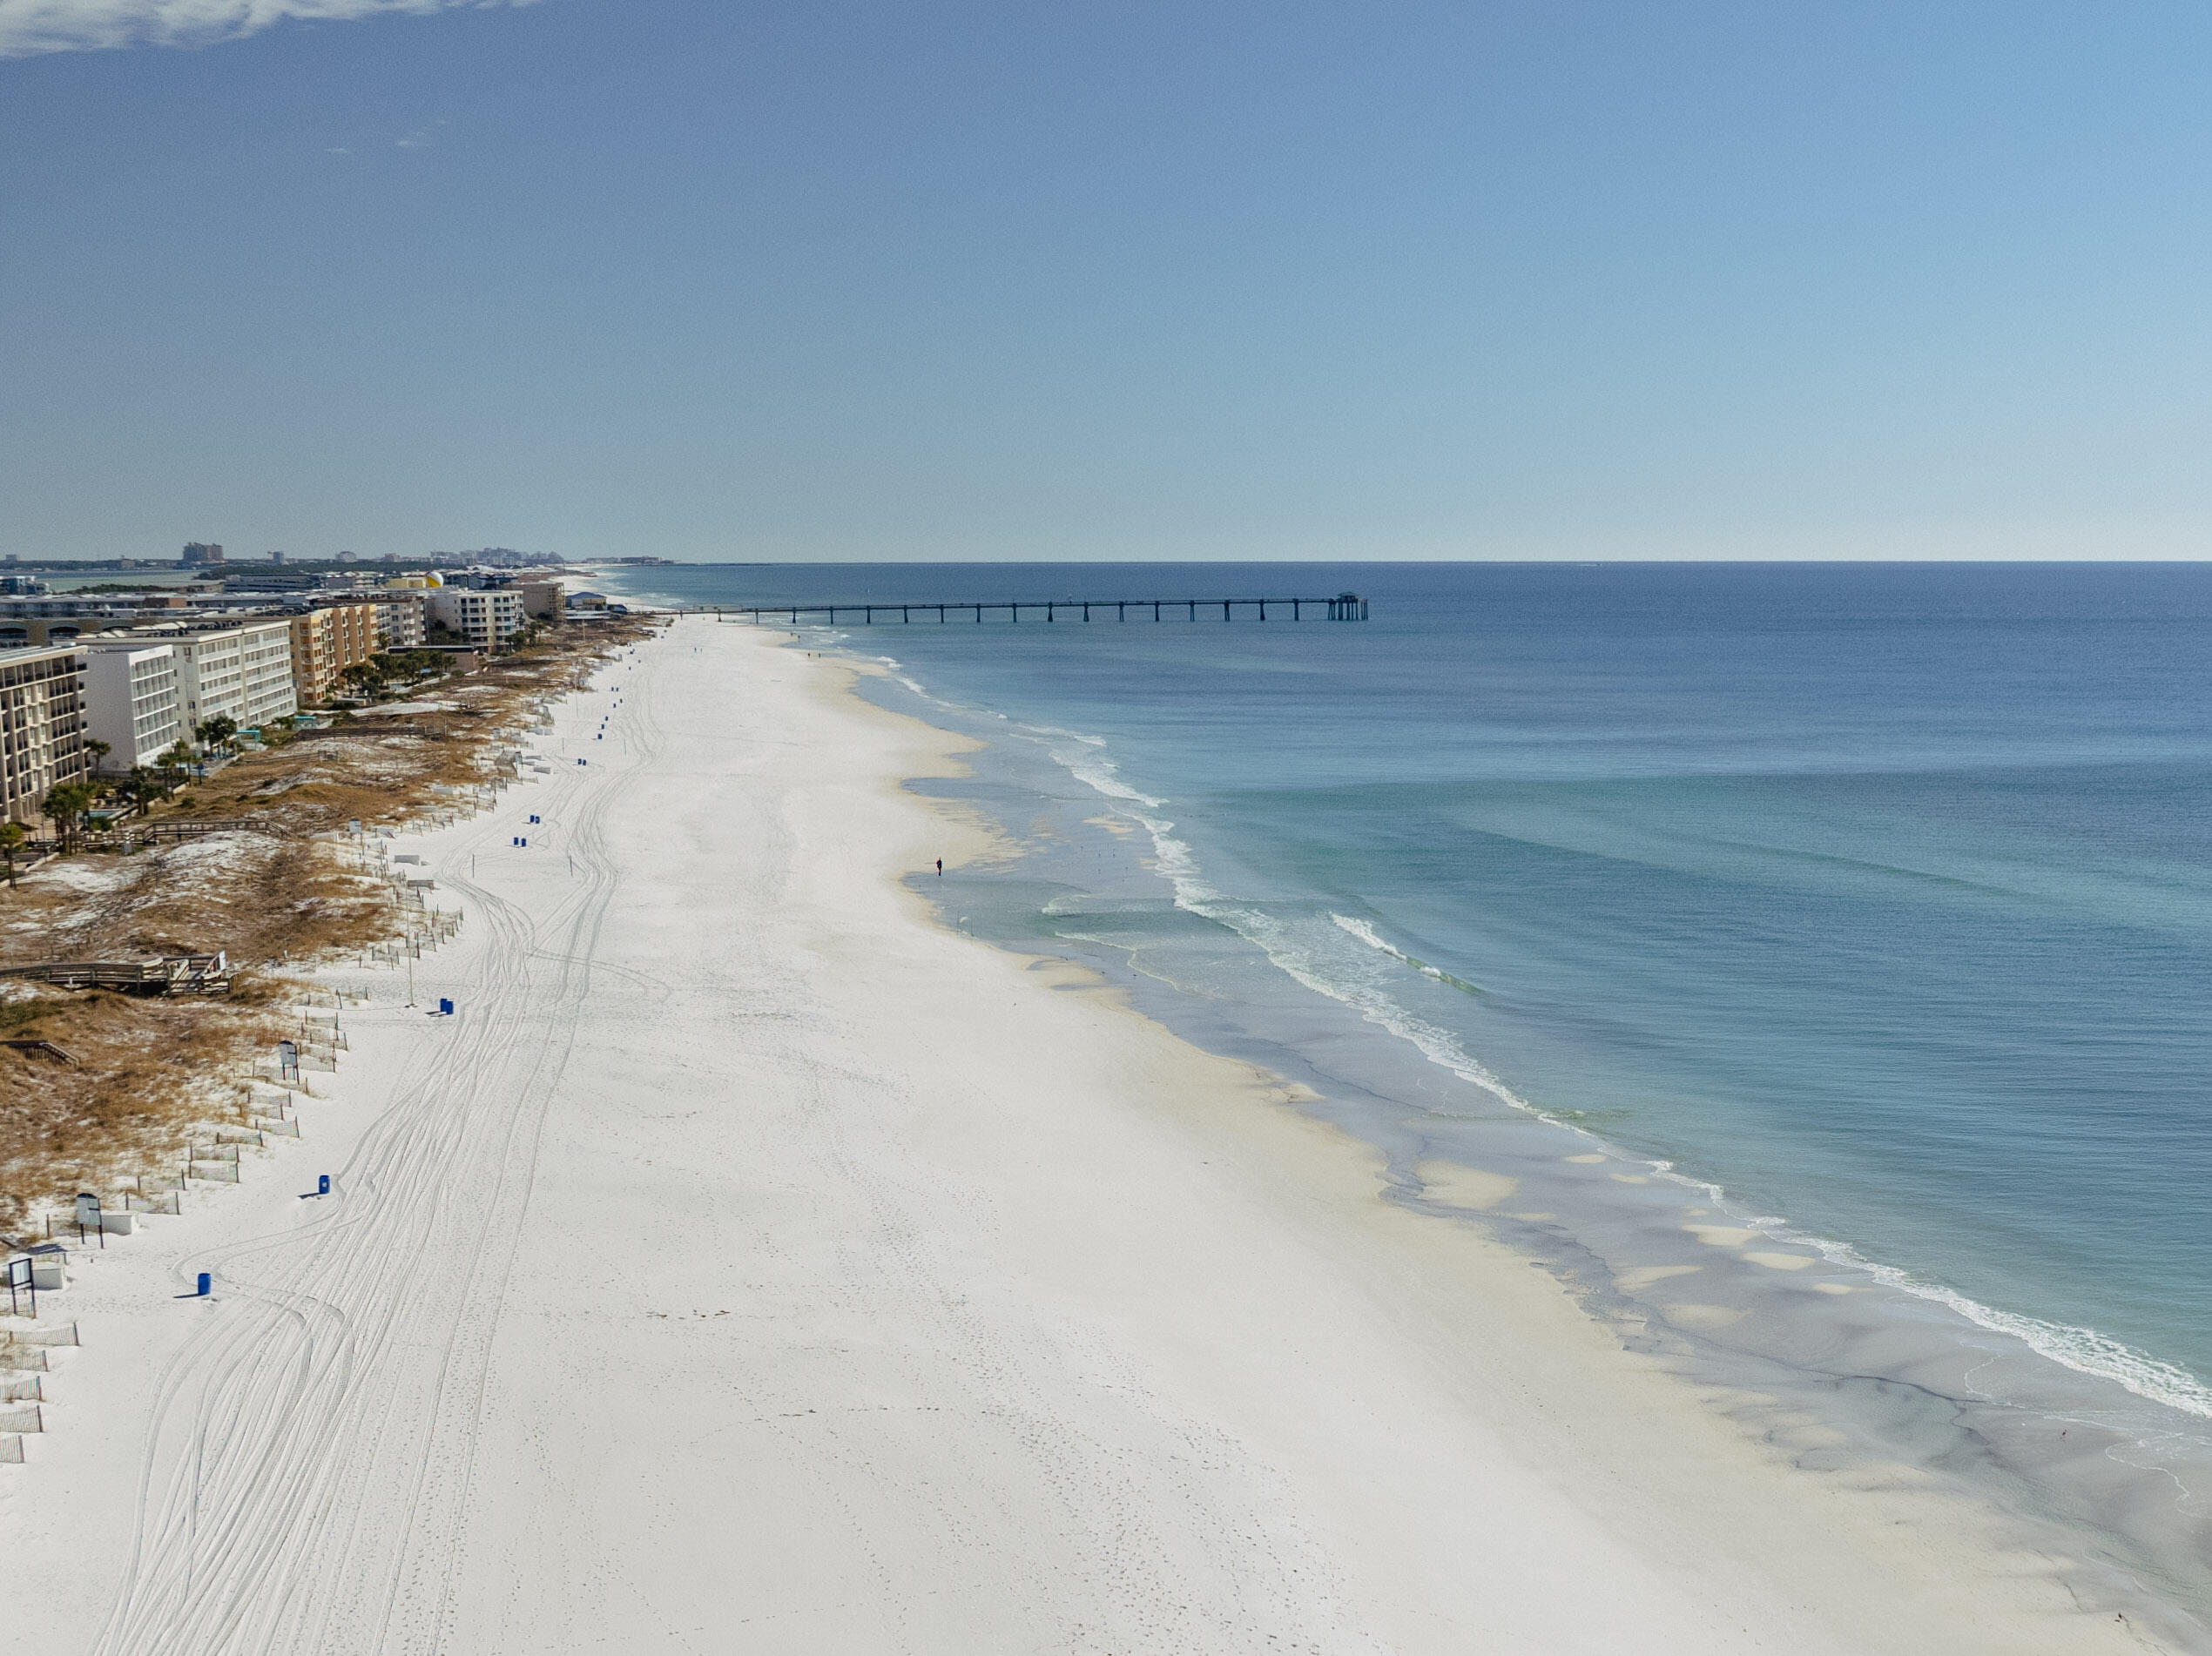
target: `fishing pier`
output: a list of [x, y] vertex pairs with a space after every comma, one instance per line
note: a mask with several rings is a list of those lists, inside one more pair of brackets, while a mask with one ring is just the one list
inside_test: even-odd
[[987, 620], [1018, 623], [1024, 610], [1050, 625], [1062, 622], [1103, 620], [1157, 623], [1221, 620], [1366, 621], [1369, 600], [1348, 591], [1332, 596], [1214, 598], [1076, 599], [943, 602], [842, 602], [685, 606], [678, 613], [715, 616], [718, 620], [780, 620], [797, 627], [803, 618], [822, 617], [826, 623], [887, 624], [983, 624]]

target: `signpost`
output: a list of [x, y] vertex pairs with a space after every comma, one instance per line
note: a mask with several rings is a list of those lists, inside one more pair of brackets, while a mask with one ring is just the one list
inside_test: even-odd
[[105, 1230], [101, 1202], [95, 1194], [80, 1192], [76, 1198], [76, 1216], [82, 1243], [87, 1226], [100, 1234], [103, 1251], [105, 1248]]
[[296, 1044], [292, 1040], [280, 1041], [280, 1079], [288, 1076], [295, 1079], [299, 1078], [299, 1067]]
[[21, 1291], [29, 1291], [31, 1317], [35, 1320], [37, 1315], [36, 1286], [33, 1276], [33, 1261], [28, 1255], [7, 1261], [7, 1283], [10, 1297], [10, 1315], [17, 1315], [17, 1296]]

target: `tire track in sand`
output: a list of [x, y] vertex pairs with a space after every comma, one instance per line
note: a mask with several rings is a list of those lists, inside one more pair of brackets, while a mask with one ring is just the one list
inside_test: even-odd
[[[451, 1571], [475, 1471], [474, 1447], [502, 1299], [513, 1263], [546, 1109], [565, 1067], [601, 927], [617, 884], [604, 818], [624, 781], [660, 751], [646, 659], [617, 668], [625, 703], [600, 763], [538, 796], [565, 825], [577, 880], [541, 919], [466, 879], [444, 876], [469, 902], [487, 937], [458, 992], [462, 1011], [403, 1065], [389, 1105], [334, 1179], [334, 1198], [302, 1226], [226, 1244], [179, 1264], [180, 1286], [200, 1269], [219, 1273], [223, 1299], [163, 1371], [145, 1440], [134, 1544], [95, 1656], [435, 1651], [449, 1631]], [[448, 857], [453, 867], [496, 831], [489, 825]], [[587, 691], [585, 719], [604, 703]]]

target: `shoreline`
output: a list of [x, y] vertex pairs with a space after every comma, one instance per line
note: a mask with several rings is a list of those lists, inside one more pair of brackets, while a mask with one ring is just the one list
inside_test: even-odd
[[[1415, 1222], [1474, 1221], [1505, 1262], [1549, 1270], [1578, 1316], [1605, 1333], [1615, 1351], [1697, 1392], [1712, 1414], [1748, 1443], [1764, 1446], [1807, 1480], [1905, 1489], [1948, 1484], [1945, 1494], [1985, 1514], [1993, 1530], [2010, 1532], [1997, 1546], [2062, 1558], [2069, 1573], [2103, 1578], [2111, 1605], [2125, 1605], [2137, 1631], [2161, 1624], [2182, 1648], [2212, 1647], [2212, 1636], [2169, 1596], [2141, 1587], [2133, 1576], [2141, 1565], [2113, 1558], [2096, 1562], [2073, 1555], [2101, 1552], [2107, 1539], [2095, 1518], [2048, 1510], [2023, 1511], [2000, 1501], [1986, 1478], [1959, 1478], [1956, 1466], [1932, 1476], [1927, 1465], [1844, 1449], [1845, 1437], [1819, 1416], [1817, 1399], [1765, 1395], [1756, 1379], [1720, 1378], [1666, 1347], [1669, 1342], [1725, 1328], [1743, 1314], [1718, 1305], [1650, 1303], [1647, 1289], [1700, 1266], [1642, 1266], [1591, 1275], [1584, 1260], [1565, 1256], [1531, 1228], [1501, 1221], [1551, 1221], [1548, 1213], [1508, 1213], [1519, 1181], [1450, 1157], [1399, 1165], [1403, 1148], [1386, 1148], [1393, 1135], [1371, 1136], [1372, 1121], [1351, 1125], [1313, 1108], [1325, 1101], [1310, 1087], [1296, 1081], [1286, 1083], [1292, 1109], [1334, 1139], [1337, 1154], [1357, 1158], [1372, 1168], [1378, 1192]], [[1725, 1209], [1690, 1207], [1691, 1217], [1712, 1216], [1706, 1224], [1684, 1226], [1707, 1247], [1689, 1251], [1709, 1255], [1714, 1244], [1809, 1250], [1804, 1256], [1753, 1252], [1744, 1256], [1769, 1271], [1831, 1266], [1939, 1307], [2034, 1354], [2032, 1359], [2096, 1383], [2122, 1383], [2101, 1370], [2063, 1363], [1993, 1311], [1986, 1318], [1962, 1309], [1955, 1292], [1861, 1257], [1849, 1247], [1803, 1233], [1786, 1221], [1738, 1215]], [[993, 937], [963, 925], [955, 930], [1016, 955], [1066, 968], [1101, 985], [1132, 1016], [1166, 1027], [1175, 1037], [1231, 1063], [1251, 1063], [1266, 1078], [1275, 1103], [1284, 1103], [1285, 1082], [1268, 1058], [1299, 1062], [1298, 1054], [1268, 1039], [1210, 1027], [1209, 1019], [1162, 1014], [1192, 1011], [1187, 993], [1150, 970], [1101, 974], [1095, 958], [1031, 938]], [[1491, 1078], [1471, 1076], [1397, 1026], [1290, 972], [1305, 992], [1344, 1004], [1481, 1091], [1494, 1094], [1525, 1119], [1580, 1141], [1572, 1148], [1604, 1153], [1567, 1155], [1567, 1161], [1642, 1167], [1653, 1179], [1629, 1178], [1630, 1185], [1660, 1181], [1678, 1189], [1680, 1202], [1726, 1200], [1706, 1182], [1672, 1172], [1671, 1166], [1521, 1101]], [[1091, 818], [1091, 825], [1126, 835], [1132, 822], [1158, 836], [1163, 825], [1151, 819], [1160, 804], [1108, 771], [1103, 779], [1055, 751], [1055, 761], [1098, 797], [1092, 803], [1124, 811], [1123, 826]], [[864, 678], [894, 679], [909, 693], [908, 705], [891, 708], [864, 696], [873, 707], [930, 724], [929, 710], [915, 711], [914, 703], [953, 708], [908, 678], [904, 667], [887, 657], [849, 653], [856, 695]], [[2054, 1395], [2046, 1399], [2054, 1423], [2098, 1430], [2098, 1421], [2076, 1412], [2076, 1399]], [[984, 736], [933, 723], [965, 741], [994, 744], [1003, 739], [987, 728]], [[1792, 1275], [1783, 1280], [1835, 1295], [1850, 1289]], [[2008, 1483], [2017, 1469], [1996, 1463], [1982, 1471]], [[941, 807], [972, 808], [925, 790], [921, 796]], [[1190, 852], [1177, 843], [1170, 860], [1183, 869]], [[2127, 1389], [2152, 1405], [2161, 1400], [2131, 1385]], [[1394, 954], [1392, 946], [1368, 936], [1369, 946]], [[932, 912], [933, 924], [949, 925], [950, 912]], [[1111, 959], [1116, 950], [1106, 946], [1093, 953]], [[1624, 1301], [1623, 1287], [1639, 1296]]]
[[[1790, 1464], [1799, 1451], [1822, 1444], [1819, 1425], [1801, 1417], [1794, 1437], [1788, 1419], [1758, 1418], [1756, 1405], [1773, 1402], [1748, 1394], [1737, 1400], [1721, 1398], [1683, 1372], [1687, 1366], [1624, 1348], [1611, 1328], [1564, 1282], [1547, 1276], [1538, 1257], [1487, 1233], [1487, 1225], [1510, 1181], [1451, 1163], [1422, 1165], [1431, 1180], [1419, 1208], [1391, 1200], [1389, 1160], [1377, 1147], [1300, 1108], [1312, 1095], [1265, 1067], [1206, 1051], [1142, 1011], [1131, 998], [1080, 960], [1006, 942], [984, 946], [1055, 976], [1062, 987], [1077, 986], [1117, 1014], [1143, 1025], [1146, 1039], [1160, 1039], [1248, 1076], [1258, 1115], [1246, 1114], [1221, 1093], [1209, 1098], [1218, 1108], [1211, 1125], [1231, 1138], [1257, 1132], [1255, 1122], [1265, 1119], [1271, 1137], [1285, 1122], [1296, 1150], [1279, 1143], [1274, 1149], [1298, 1162], [1303, 1178], [1338, 1186], [1337, 1198], [1367, 1219], [1381, 1214], [1409, 1252], [1467, 1247], [1482, 1257], [1476, 1267], [1433, 1256], [1426, 1262], [1475, 1297], [1513, 1289], [1515, 1311], [1542, 1321], [1546, 1336], [1573, 1353], [1573, 1365], [1597, 1363], [1632, 1376], [1632, 1389], [1649, 1383], [1676, 1406], [1692, 1399], [1702, 1420], [1717, 1428], [1725, 1444], [1706, 1445], [1717, 1461], [1747, 1448], [1764, 1472], [1779, 1472], [1784, 1502], [1833, 1500], [1838, 1492], [1898, 1502], [1894, 1510], [1862, 1516], [1875, 1527], [1922, 1531], [1910, 1558], [1893, 1558], [1880, 1579], [1926, 1567], [1925, 1548], [1936, 1543], [1928, 1528], [1975, 1538], [1960, 1546], [1962, 1568], [1971, 1558], [1986, 1566], [1990, 1580], [2015, 1579], [2049, 1567], [2053, 1584], [2069, 1577], [2063, 1596], [2047, 1606], [2099, 1645], [2105, 1629], [2074, 1613], [2100, 1594], [2100, 1577], [2114, 1620], [2126, 1623], [2129, 1647], [2161, 1622], [2180, 1648], [2200, 1648], [2201, 1632], [2186, 1615], [2089, 1560], [2052, 1554], [2046, 1525], [1988, 1506], [1976, 1492], [1939, 1488], [1915, 1466], [1864, 1464], [1825, 1473]], [[921, 723], [941, 740], [967, 747], [977, 738], [881, 706], [859, 695], [860, 679], [883, 672], [878, 663], [832, 650], [821, 652], [824, 660], [844, 659], [853, 699], [888, 718]], [[1454, 1226], [1452, 1242], [1441, 1242], [1431, 1232], [1440, 1208], [1486, 1229]], [[933, 927], [970, 941], [974, 935], [948, 926], [924, 894], [921, 918]], [[1899, 1649], [1930, 1637], [1928, 1622], [1898, 1628]], [[918, 796], [940, 811], [970, 814], [974, 808], [924, 793]], [[1866, 1630], [1856, 1626], [1844, 1648], [1886, 1648], [1879, 1639], [1859, 1643]], [[1835, 1624], [1862, 1623], [1876, 1612], [1857, 1603]], [[1991, 1648], [2061, 1648], [2057, 1641], [2006, 1645], [2000, 1638]], [[1755, 1404], [1750, 1420], [1730, 1417], [1730, 1400]], [[1959, 1628], [1947, 1648], [1975, 1648], [1972, 1635]], [[1647, 1397], [1627, 1410], [1642, 1423], [1655, 1405]], [[931, 770], [900, 778], [901, 788], [938, 773]], [[1694, 1484], [1700, 1476], [1678, 1461], [1674, 1471]], [[1981, 1605], [1973, 1612], [1978, 1626], [1994, 1606]], [[1623, 1458], [1650, 1446], [1622, 1444]], [[2037, 1563], [2024, 1572], [2018, 1567], [2032, 1557]], [[1562, 1389], [1570, 1382], [1561, 1373], [1554, 1378]], [[1932, 1614], [1933, 1606], [1921, 1606], [1915, 1614]]]
[[[1392, 1202], [1379, 1154], [1300, 1110], [1281, 1079], [1193, 1047], [1082, 972], [941, 926], [907, 876], [993, 846], [981, 825], [907, 785], [958, 768], [965, 738], [867, 703], [844, 663], [702, 623], [678, 625], [558, 714], [564, 740], [607, 716], [612, 742], [476, 821], [411, 840], [469, 905], [470, 925], [417, 986], [461, 1001], [452, 1023], [402, 1016], [387, 974], [328, 973], [375, 988], [379, 1008], [357, 1017], [352, 1126], [314, 1128], [316, 1157], [350, 1148], [336, 1205], [287, 1213], [272, 1194], [205, 1206], [149, 1248], [114, 1251], [81, 1300], [86, 1326], [159, 1316], [153, 1281], [219, 1246], [230, 1296], [174, 1343], [155, 1382], [122, 1370], [123, 1340], [91, 1338], [69, 1376], [103, 1374], [36, 1464], [0, 1472], [0, 1534], [50, 1592], [30, 1632], [62, 1648], [217, 1650], [246, 1629], [267, 1649], [548, 1651], [649, 1635], [678, 1648], [732, 1632], [759, 1650], [1064, 1650], [1995, 1651], [2141, 1650], [2151, 1631], [2090, 1562], [2035, 1554], [1996, 1513], [1900, 1468], [1818, 1476], [1781, 1463], [1661, 1362], [1629, 1352], [1561, 1284], [1501, 1241]], [[198, 1472], [206, 1506], [149, 1483], [140, 1542], [123, 1474], [143, 1461]], [[524, 811], [545, 814], [539, 855], [496, 848]], [[96, 1600], [121, 1575], [124, 1608], [95, 1646]]]
[[[888, 657], [860, 656], [911, 694], [884, 697], [904, 716], [939, 720], [1002, 751], [1032, 745], [1122, 822], [1103, 821], [1031, 774], [1042, 759], [993, 764], [991, 786], [957, 789], [1021, 821], [1044, 871], [1008, 868], [995, 926], [958, 917], [962, 932], [1104, 973], [1137, 1008], [1202, 1048], [1297, 1077], [1307, 1113], [1336, 1123], [1368, 1154], [1382, 1154], [1392, 1201], [1441, 1220], [1467, 1207], [1523, 1259], [1543, 1263], [1625, 1347], [1669, 1362], [1743, 1431], [1825, 1478], [1893, 1466], [1991, 1505], [2028, 1545], [2107, 1577], [2114, 1602], [2171, 1622], [2182, 1642], [2205, 1643], [2205, 1537], [2186, 1495], [2209, 1471], [2199, 1417], [2099, 1362], [2067, 1361], [2038, 1336], [2080, 1336], [2140, 1367], [2161, 1365], [2085, 1330], [2013, 1317], [1728, 1197], [1660, 1156], [1520, 1101], [1440, 1030], [1310, 979], [1233, 916], [1234, 902], [1200, 885], [1205, 900], [1188, 901], [1197, 868], [1155, 801], [1124, 780], [1096, 737], [941, 698]], [[1125, 944], [1111, 920], [1136, 889], [1110, 869], [1122, 850], [1069, 851], [1067, 843], [1093, 827], [1155, 841], [1158, 866], [1150, 878], [1173, 882], [1176, 906], [1233, 932], [1285, 977], [1284, 992], [1256, 1011], [1254, 988], [1210, 999], [1204, 952], [1190, 988], [1159, 925]], [[1420, 1071], [1433, 1065], [1507, 1110], [1473, 1122], [1450, 1101], [1430, 1120]], [[1392, 1038], [1345, 1056], [1346, 1024], [1363, 1020]], [[1418, 967], [1388, 943], [1337, 915], [1337, 925], [1377, 950]], [[1035, 925], [1036, 903], [1049, 912], [1071, 919]], [[1054, 737], [1084, 744], [1071, 756]]]

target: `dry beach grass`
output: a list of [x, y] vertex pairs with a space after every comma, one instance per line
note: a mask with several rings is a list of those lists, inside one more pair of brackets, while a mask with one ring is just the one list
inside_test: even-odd
[[125, 959], [223, 950], [239, 973], [227, 996], [158, 999], [0, 979], [0, 1039], [51, 1041], [75, 1062], [30, 1049], [0, 1048], [0, 1236], [24, 1237], [76, 1189], [111, 1190], [138, 1172], [173, 1167], [195, 1124], [233, 1117], [243, 1100], [238, 1079], [283, 1031], [287, 972], [395, 938], [404, 921], [391, 887], [358, 867], [342, 833], [348, 821], [395, 825], [461, 806], [494, 771], [494, 737], [528, 719], [531, 703], [563, 694], [634, 628], [620, 624], [581, 634], [573, 629], [436, 692], [443, 710], [388, 717], [352, 717], [236, 760], [155, 813], [157, 821], [251, 820], [255, 825], [127, 854], [90, 852], [51, 861], [0, 892], [0, 966], [49, 959]]

